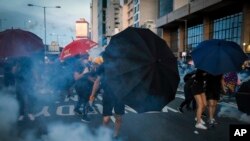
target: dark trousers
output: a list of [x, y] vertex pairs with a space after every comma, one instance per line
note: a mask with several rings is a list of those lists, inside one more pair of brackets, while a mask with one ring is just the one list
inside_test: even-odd
[[181, 103], [180, 107], [183, 108], [186, 104], [186, 108], [190, 108], [190, 105], [192, 101], [192, 108], [193, 110], [196, 109], [196, 103], [194, 99], [195, 98], [191, 99], [186, 99]]
[[83, 115], [87, 115], [89, 107], [89, 102], [88, 104], [90, 93], [91, 95], [91, 88], [86, 87], [82, 87], [81, 85], [81, 87], [75, 86], [75, 89], [78, 96], [78, 102], [76, 103], [75, 110], [78, 110], [76, 111], [80, 110], [81, 105], [83, 105], [83, 112], [82, 110]]
[[31, 108], [35, 105], [31, 104], [35, 101], [33, 100], [35, 99], [31, 98], [32, 92], [29, 88], [25, 89], [26, 88], [18, 88], [17, 86], [16, 91], [16, 97], [19, 104], [19, 113], [20, 115], [24, 115], [30, 113], [32, 113], [32, 109], [34, 108]]
[[194, 97], [192, 93], [192, 87], [191, 89], [193, 82], [191, 79], [187, 81], [184, 86], [184, 90], [185, 100], [181, 103], [180, 107], [183, 108], [186, 104], [186, 108], [190, 108], [190, 105], [192, 101], [192, 106], [193, 110], [196, 109], [196, 103]]

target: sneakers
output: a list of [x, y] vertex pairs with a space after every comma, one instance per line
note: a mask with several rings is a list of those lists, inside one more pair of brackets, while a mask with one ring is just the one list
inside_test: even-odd
[[212, 125], [217, 125], [218, 123], [214, 118], [209, 120], [208, 119], [208, 123]]
[[18, 121], [22, 121], [24, 119], [24, 115], [21, 115], [18, 117]]
[[75, 114], [78, 115], [82, 115], [83, 114], [80, 110], [74, 109]]
[[114, 141], [119, 141], [120, 140], [120, 136], [116, 135], [118, 136], [113, 136], [112, 139]]
[[[32, 121], [36, 120], [35, 119], [35, 117], [31, 114], [27, 114], [27, 117]], [[18, 118], [18, 121], [23, 121], [26, 116], [22, 115], [21, 114]]]
[[[205, 125], [205, 121], [204, 123], [203, 119], [201, 119], [201, 124]], [[197, 121], [197, 118], [195, 118], [195, 121]]]
[[180, 113], [184, 113], [183, 109], [181, 107], [177, 107], [177, 109]]
[[82, 117], [81, 121], [84, 122], [90, 122], [90, 118], [86, 115]]
[[94, 113], [95, 111], [93, 107], [91, 106], [88, 107], [88, 112], [90, 113]]
[[29, 119], [32, 121], [36, 120], [35, 119], [35, 118], [32, 114], [28, 114]]
[[206, 130], [207, 130], [207, 127], [201, 123], [196, 123], [195, 127], [199, 129]]

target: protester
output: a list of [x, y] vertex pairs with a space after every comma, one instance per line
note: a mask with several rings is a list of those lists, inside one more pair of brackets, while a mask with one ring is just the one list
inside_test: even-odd
[[181, 113], [185, 112], [183, 110], [183, 108], [185, 105], [187, 110], [191, 110], [190, 105], [192, 101], [192, 109], [195, 110], [196, 108], [196, 103], [193, 95], [192, 92], [191, 88], [194, 80], [195, 71], [192, 72], [188, 73], [184, 76], [184, 83], [185, 81], [184, 87], [184, 91], [185, 99], [180, 105], [178, 108], [178, 109]]
[[214, 117], [215, 115], [217, 105], [218, 101], [220, 98], [220, 94], [223, 90], [223, 75], [216, 75], [216, 76], [209, 74], [207, 74], [206, 79], [206, 95], [208, 102], [208, 112], [209, 118], [208, 122], [210, 127], [212, 127], [216, 124], [218, 124]]
[[227, 95], [229, 96], [229, 100], [233, 95], [234, 97], [238, 83], [238, 77], [236, 72], [231, 72], [224, 74], [223, 78], [225, 83], [224, 84], [226, 96]]
[[195, 125], [196, 129], [197, 128], [206, 130], [208, 128], [205, 126], [205, 122], [202, 119], [202, 114], [205, 110], [207, 104], [206, 100], [205, 89], [205, 77], [207, 73], [199, 69], [198, 68], [194, 76], [194, 80], [193, 84], [191, 88], [192, 94], [194, 95], [196, 103], [197, 103], [197, 107], [196, 116], [195, 120], [197, 121]]
[[19, 103], [19, 113], [20, 115], [18, 119], [19, 121], [23, 120], [26, 115], [28, 116], [30, 120], [34, 120], [34, 116], [32, 114], [32, 109], [34, 100], [32, 95], [34, 94], [34, 89], [33, 89], [35, 84], [34, 71], [33, 73], [32, 63], [31, 59], [26, 57], [22, 57], [18, 59], [13, 71], [15, 75], [16, 87], [16, 96]]
[[[90, 68], [88, 60], [88, 55], [86, 54], [82, 56], [81, 56], [79, 60], [79, 61], [76, 62], [74, 73], [75, 87], [76, 92], [78, 96], [78, 101], [74, 110], [75, 113], [79, 115], [82, 115], [82, 119], [81, 120], [85, 122], [89, 122], [90, 120], [87, 114], [88, 114], [88, 110], [89, 106], [88, 102], [89, 100], [89, 96], [90, 96], [93, 84], [90, 74]], [[83, 109], [81, 113], [80, 109], [81, 105], [83, 105]]]
[[101, 64], [97, 70], [97, 78], [95, 81], [92, 92], [90, 98], [90, 103], [93, 103], [94, 98], [101, 85], [104, 91], [103, 96], [103, 125], [106, 126], [109, 124], [110, 120], [110, 116], [113, 116], [112, 111], [114, 108], [115, 116], [115, 124], [113, 137], [116, 138], [120, 137], [119, 136], [119, 132], [121, 127], [122, 121], [122, 116], [125, 112], [125, 106], [122, 102], [117, 100], [115, 96], [109, 87], [107, 82], [105, 82], [104, 70], [104, 66], [102, 65]]
[[12, 71], [13, 71], [13, 66], [14, 68], [15, 61], [10, 59], [7, 59], [4, 63], [4, 84], [6, 88], [7, 86], [7, 88], [11, 87], [15, 85], [15, 79], [14, 75]]

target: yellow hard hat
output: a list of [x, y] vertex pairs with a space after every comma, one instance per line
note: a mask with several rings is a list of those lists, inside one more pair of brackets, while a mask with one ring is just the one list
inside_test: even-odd
[[94, 58], [93, 62], [97, 64], [102, 64], [103, 63], [103, 59], [100, 55], [99, 57]]

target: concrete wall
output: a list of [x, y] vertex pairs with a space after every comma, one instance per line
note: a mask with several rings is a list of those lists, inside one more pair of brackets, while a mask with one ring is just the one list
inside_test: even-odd
[[187, 4], [188, 4], [189, 0], [174, 0], [173, 5], [173, 9], [175, 10]]
[[149, 20], [155, 21], [154, 22], [155, 24], [158, 14], [158, 0], [140, 0], [140, 10], [139, 23], [140, 27], [142, 25]]

